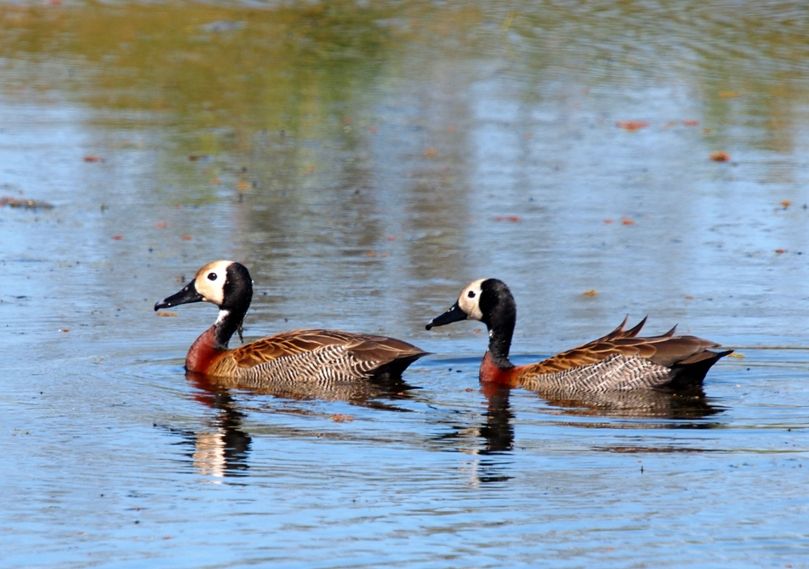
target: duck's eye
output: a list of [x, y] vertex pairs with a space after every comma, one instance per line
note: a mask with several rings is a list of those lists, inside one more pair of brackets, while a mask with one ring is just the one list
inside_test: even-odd
[[218, 277], [217, 273], [213, 272], [212, 272], [207, 275], [208, 280], [215, 281]]
[[475, 292], [470, 290], [467, 295], [469, 298], [473, 298], [477, 295], [476, 294]]

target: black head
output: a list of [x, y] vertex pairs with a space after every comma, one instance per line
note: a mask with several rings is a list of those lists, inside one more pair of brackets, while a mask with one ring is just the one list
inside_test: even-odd
[[468, 284], [460, 293], [458, 299], [447, 311], [431, 320], [426, 326], [428, 330], [435, 326], [442, 326], [454, 322], [467, 319], [477, 320], [484, 323], [490, 328], [497, 322], [504, 319], [511, 319], [512, 323], [516, 317], [516, 306], [512, 295], [506, 284], [498, 279], [489, 278], [487, 279], [479, 279]]

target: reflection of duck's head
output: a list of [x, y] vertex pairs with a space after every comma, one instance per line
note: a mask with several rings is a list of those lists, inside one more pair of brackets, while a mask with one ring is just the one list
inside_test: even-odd
[[710, 367], [732, 350], [714, 350], [719, 344], [693, 336], [674, 336], [674, 328], [665, 334], [649, 337], [637, 337], [646, 320], [627, 330], [623, 329], [626, 320], [610, 333], [600, 338], [537, 363], [516, 366], [508, 359], [516, 318], [516, 303], [507, 285], [500, 280], [489, 278], [475, 280], [463, 288], [456, 302], [446, 311], [429, 322], [426, 329], [468, 319], [479, 320], [488, 327], [489, 346], [480, 368], [480, 381], [540, 390], [551, 389], [566, 389], [585, 392], [624, 391], [653, 388], [690, 389], [700, 385]]
[[228, 350], [228, 344], [234, 333], [239, 332], [252, 298], [252, 282], [248, 270], [238, 262], [222, 260], [208, 263], [198, 270], [194, 278], [178, 292], [155, 304], [155, 310], [201, 301], [211, 302], [220, 309], [215, 323], [196, 340], [189, 350], [186, 359], [186, 370], [216, 377], [280, 383], [317, 382], [327, 384], [336, 382], [361, 381], [382, 376], [398, 376], [414, 361], [427, 353], [410, 344], [390, 337], [345, 332], [337, 330], [296, 330], [267, 337], [232, 350]]

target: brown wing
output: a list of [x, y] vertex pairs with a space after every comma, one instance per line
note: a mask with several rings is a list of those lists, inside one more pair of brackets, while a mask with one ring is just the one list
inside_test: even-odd
[[[591, 365], [615, 355], [640, 357], [669, 368], [676, 366], [687, 366], [718, 359], [718, 353], [708, 349], [720, 347], [716, 343], [693, 336], [674, 336], [676, 326], [664, 334], [651, 337], [637, 337], [645, 322], [646, 318], [630, 329], [624, 330], [626, 318], [621, 324], [607, 335], [583, 345], [558, 354], [536, 364], [529, 366], [530, 373], [551, 373], [563, 371], [582, 366]], [[721, 355], [726, 355], [730, 351], [724, 351]]]
[[307, 330], [294, 330], [261, 339], [233, 350], [232, 355], [238, 367], [252, 367], [275, 359], [302, 354], [330, 346], [342, 347], [356, 359], [362, 361], [377, 362], [379, 367], [392, 362], [406, 360], [408, 364], [427, 353], [406, 342], [389, 337], [352, 333], [335, 330], [309, 329]]

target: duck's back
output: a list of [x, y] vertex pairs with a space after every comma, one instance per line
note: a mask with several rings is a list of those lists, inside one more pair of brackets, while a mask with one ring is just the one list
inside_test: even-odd
[[289, 331], [261, 339], [228, 352], [216, 365], [213, 374], [256, 382], [265, 381], [277, 384], [309, 382], [320, 384], [355, 381], [385, 376], [397, 377], [414, 361], [426, 353], [406, 342], [389, 337], [352, 333], [335, 330], [311, 329]]
[[535, 390], [598, 391], [629, 390], [668, 387], [675, 389], [686, 389], [700, 386], [707, 372], [713, 364], [733, 350], [712, 351], [720, 346], [713, 342], [693, 336], [674, 336], [674, 328], [662, 335], [650, 337], [636, 337], [645, 323], [645, 317], [639, 324], [628, 330], [623, 329], [626, 320], [614, 330], [605, 336], [581, 346], [558, 354], [539, 363], [518, 367], [516, 371], [521, 385]]

